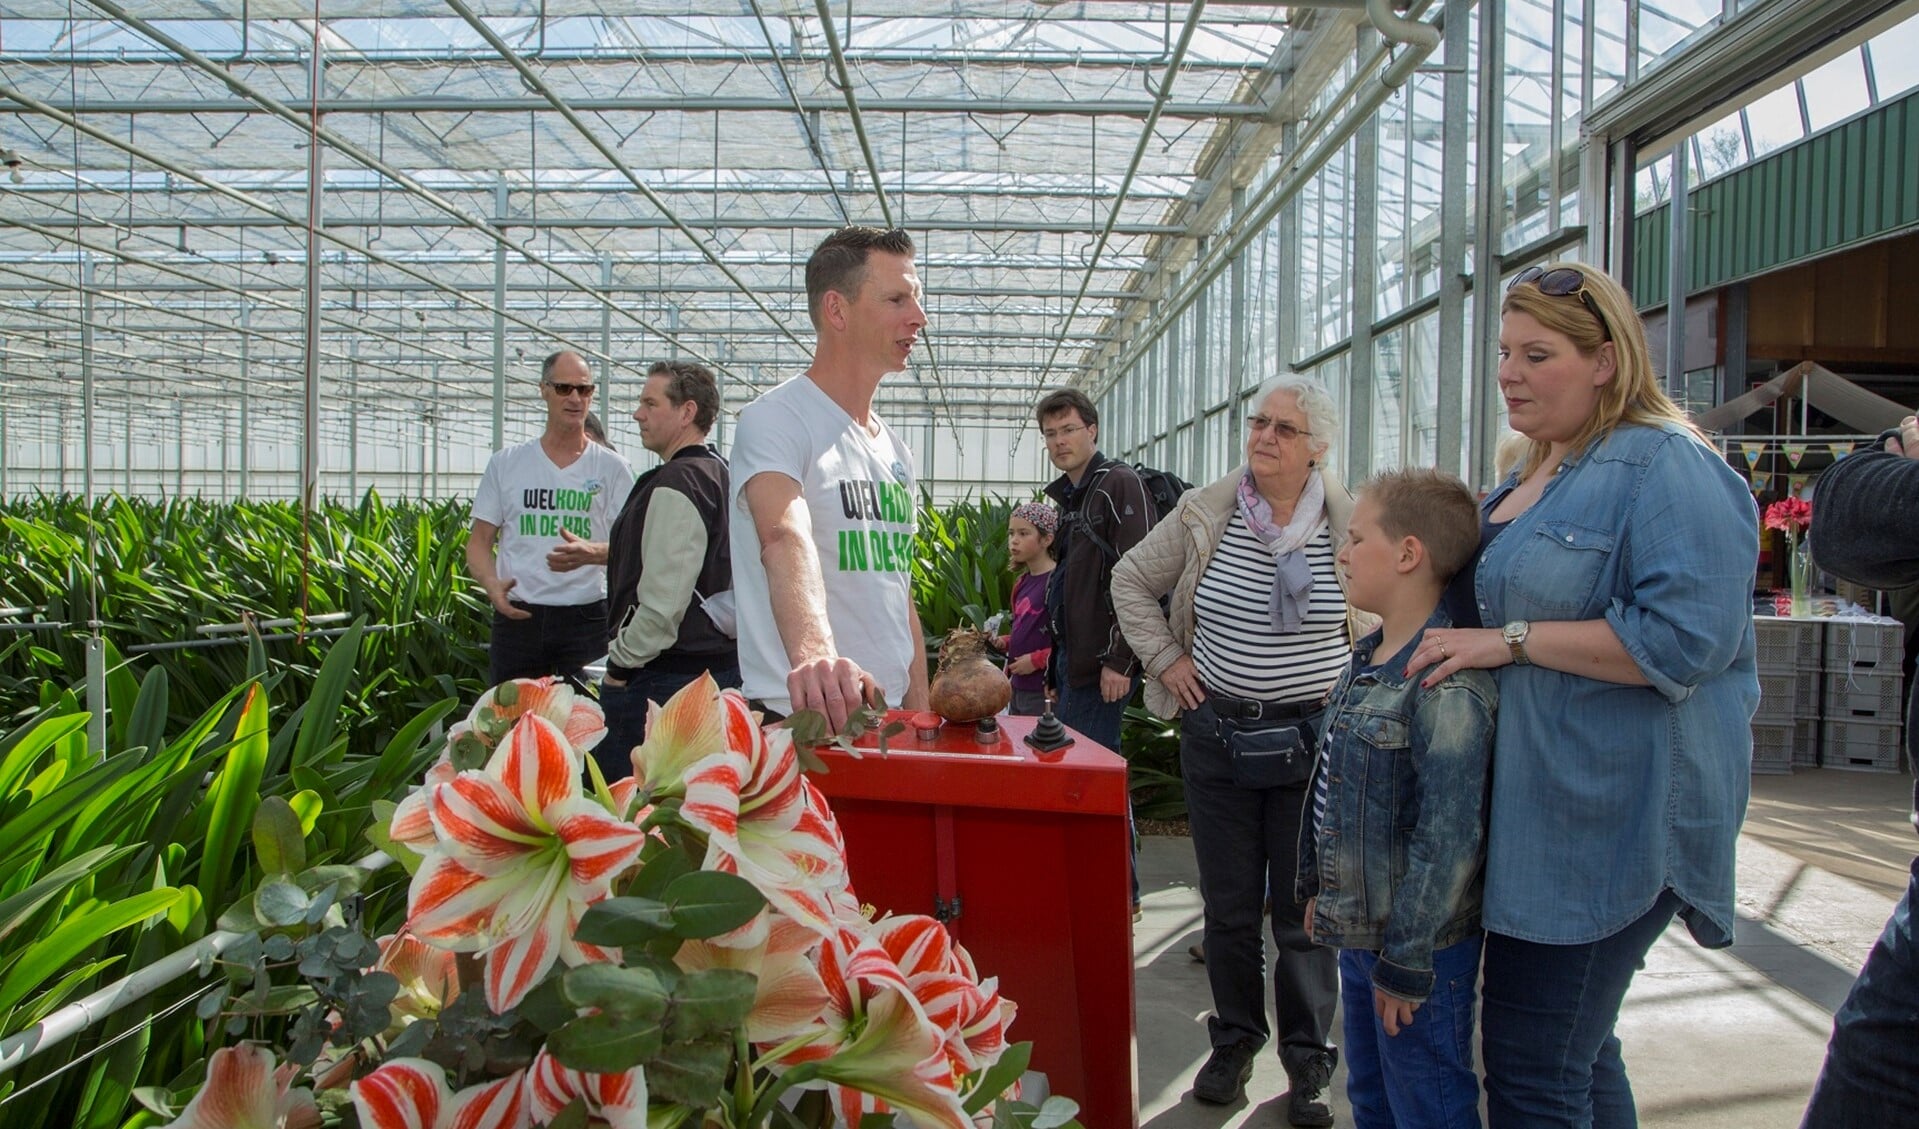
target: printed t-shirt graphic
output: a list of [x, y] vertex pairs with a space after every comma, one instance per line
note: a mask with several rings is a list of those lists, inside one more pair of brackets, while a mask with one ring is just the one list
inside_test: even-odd
[[916, 526], [916, 482], [911, 451], [876, 414], [872, 431], [863, 428], [806, 376], [784, 381], [741, 411], [730, 453], [734, 499], [730, 518], [744, 693], [782, 712], [790, 712], [785, 679], [792, 668], [774, 622], [759, 538], [744, 499], [744, 487], [757, 473], [779, 473], [800, 483], [826, 593], [828, 618], [838, 653], [856, 662], [879, 682], [891, 705], [902, 700], [913, 653], [908, 608]]
[[489, 460], [474, 500], [473, 517], [500, 527], [497, 575], [518, 581], [509, 594], [513, 601], [535, 605], [568, 606], [591, 604], [606, 597], [605, 569], [584, 568], [562, 573], [551, 572], [544, 563], [548, 551], [560, 542], [562, 528], [587, 540], [605, 540], [635, 478], [630, 465], [623, 457], [591, 442], [581, 456], [565, 468], [554, 465], [537, 439], [499, 451]]

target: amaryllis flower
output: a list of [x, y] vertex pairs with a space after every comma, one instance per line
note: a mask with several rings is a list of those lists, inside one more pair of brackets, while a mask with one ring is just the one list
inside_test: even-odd
[[764, 912], [766, 927], [757, 943], [744, 948], [720, 943], [724, 938], [685, 941], [674, 961], [685, 972], [714, 968], [726, 968], [749, 972], [757, 977], [755, 1001], [745, 1023], [748, 1039], [763, 1046], [782, 1043], [812, 1029], [830, 999], [812, 953], [821, 941], [817, 933], [783, 916]]
[[649, 703], [645, 741], [631, 752], [635, 778], [654, 798], [682, 794], [691, 765], [729, 748], [751, 758], [765, 744], [764, 734], [742, 694], [733, 690], [722, 692], [709, 674], [704, 674], [671, 696], [664, 704]]
[[847, 883], [843, 841], [823, 797], [801, 774], [789, 731], [779, 730], [751, 742], [748, 749], [727, 748], [694, 764], [687, 772], [682, 818], [706, 835], [709, 844], [702, 868], [735, 873], [752, 883], [778, 911], [824, 936], [837, 931], [835, 896]]
[[982, 982], [969, 954], [951, 938], [944, 926], [932, 918], [921, 915], [888, 916], [874, 923], [868, 936], [893, 959], [930, 1021], [942, 1031], [947, 1055], [958, 1073], [969, 1074], [995, 1064], [1007, 1048], [1006, 1031], [1016, 1013], [1016, 1005], [998, 994], [996, 977]]
[[[567, 680], [549, 676], [536, 679], [516, 679], [501, 684], [484, 693], [469, 714], [467, 721], [475, 735], [490, 749], [511, 731], [521, 717], [530, 713], [545, 718], [559, 728], [575, 750], [583, 754], [598, 744], [607, 732], [603, 713], [597, 703], [577, 692]], [[457, 725], [449, 735], [450, 744], [462, 733]]]
[[528, 1108], [524, 1070], [504, 1078], [453, 1093], [439, 1064], [416, 1058], [400, 1058], [387, 1061], [374, 1072], [352, 1084], [350, 1092], [362, 1129], [530, 1129], [535, 1124]]
[[486, 992], [489, 1008], [501, 1013], [516, 1005], [559, 959], [570, 966], [616, 959], [614, 954], [572, 939], [580, 916], [589, 905], [606, 897], [613, 879], [636, 861], [646, 839], [643, 830], [608, 813], [597, 801], [582, 796], [577, 758], [559, 729], [539, 715], [524, 714], [482, 771], [465, 771], [429, 792], [429, 811], [438, 838], [410, 883], [408, 932], [443, 950], [486, 953]]
[[894, 1110], [908, 1114], [921, 1129], [970, 1129], [941, 1032], [926, 1016], [897, 965], [879, 945], [850, 930], [841, 930], [821, 944], [819, 969], [829, 1000], [809, 1028], [816, 1038], [786, 1055], [780, 1067], [814, 1061], [843, 1124], [858, 1125], [864, 1113]]
[[527, 1090], [532, 1118], [536, 1124], [545, 1125], [576, 1099], [583, 1099], [589, 1116], [615, 1129], [647, 1129], [648, 1089], [643, 1068], [638, 1066], [619, 1074], [591, 1074], [573, 1070], [562, 1065], [543, 1048], [535, 1059], [527, 1075]]
[[452, 780], [459, 773], [449, 756], [444, 753], [426, 773], [422, 786], [416, 788], [397, 804], [389, 825], [389, 838], [394, 842], [410, 848], [417, 853], [423, 854], [438, 841], [428, 809], [428, 795], [438, 785]]
[[1798, 497], [1786, 497], [1767, 506], [1764, 516], [1764, 524], [1766, 528], [1785, 532], [1793, 536], [1810, 525], [1812, 511], [1810, 503]]
[[451, 952], [425, 943], [409, 933], [403, 931], [378, 938], [380, 954], [373, 968], [393, 974], [399, 982], [399, 992], [390, 1005], [394, 1024], [401, 1026], [423, 1018], [434, 1018], [459, 996], [459, 978], [456, 956]]
[[180, 1115], [163, 1129], [313, 1129], [320, 1124], [320, 1115], [311, 1090], [290, 1088], [299, 1068], [291, 1062], [275, 1069], [273, 1053], [254, 1044], [216, 1049], [209, 1060], [206, 1082]]

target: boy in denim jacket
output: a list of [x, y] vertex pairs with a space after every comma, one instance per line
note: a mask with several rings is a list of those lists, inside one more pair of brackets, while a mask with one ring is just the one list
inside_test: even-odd
[[1471, 1054], [1480, 952], [1485, 820], [1497, 687], [1486, 670], [1460, 670], [1427, 689], [1404, 672], [1425, 628], [1451, 626], [1439, 603], [1447, 582], [1470, 562], [1480, 543], [1480, 518], [1472, 496], [1458, 479], [1429, 469], [1379, 474], [1360, 490], [1338, 563], [1348, 577], [1351, 604], [1382, 617], [1382, 627], [1358, 643], [1350, 665], [1329, 694], [1321, 756], [1310, 795], [1313, 819], [1302, 821], [1298, 896], [1307, 901], [1306, 926], [1318, 943], [1339, 947], [1349, 1097], [1358, 1129], [1478, 1128], [1478, 1085]]

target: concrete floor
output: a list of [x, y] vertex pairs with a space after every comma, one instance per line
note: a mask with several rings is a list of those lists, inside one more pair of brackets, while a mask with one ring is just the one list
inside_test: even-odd
[[[1678, 924], [1656, 944], [1628, 996], [1619, 1027], [1643, 1125], [1660, 1129], [1791, 1129], [1797, 1122], [1823, 1056], [1831, 1016], [1907, 883], [1908, 866], [1919, 845], [1906, 818], [1912, 798], [1911, 776], [1813, 769], [1786, 776], [1758, 776], [1740, 845], [1737, 943], [1727, 950], [1703, 951]], [[1245, 1102], [1237, 1107], [1204, 1106], [1190, 1098], [1191, 1081], [1209, 1051], [1204, 1023], [1211, 1005], [1203, 968], [1186, 951], [1200, 936], [1200, 907], [1190, 843], [1183, 838], [1147, 837], [1139, 857], [1145, 916], [1135, 928], [1137, 1019], [1141, 1125], [1147, 1129], [1210, 1129], [1285, 1125], [1285, 1076], [1270, 1048], [1262, 1054]], [[1339, 1125], [1350, 1125], [1342, 1072], [1334, 1077], [1334, 1108]]]

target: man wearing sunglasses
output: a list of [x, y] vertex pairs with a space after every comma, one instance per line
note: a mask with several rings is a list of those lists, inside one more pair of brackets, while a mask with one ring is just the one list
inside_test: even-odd
[[563, 350], [546, 357], [539, 389], [546, 408], [546, 424], [540, 437], [495, 453], [486, 466], [475, 500], [467, 554], [468, 571], [485, 591], [494, 610], [490, 632], [489, 679], [492, 685], [515, 678], [559, 675], [581, 685], [581, 668], [604, 653], [607, 632], [605, 567], [584, 567], [556, 573], [546, 559], [567, 535], [603, 543], [635, 480], [627, 459], [589, 440], [585, 427], [595, 387], [591, 370], [579, 354]]

